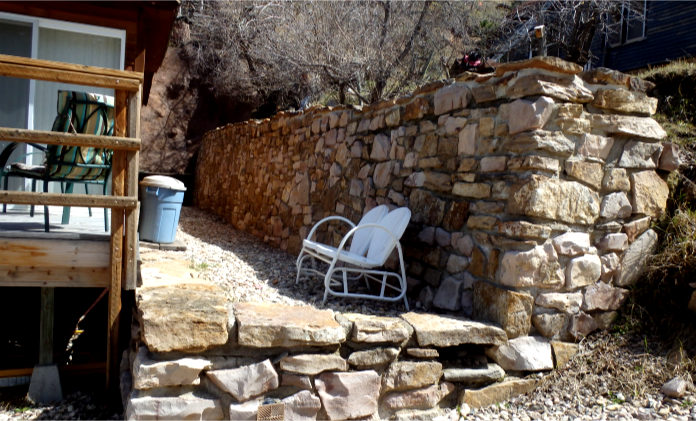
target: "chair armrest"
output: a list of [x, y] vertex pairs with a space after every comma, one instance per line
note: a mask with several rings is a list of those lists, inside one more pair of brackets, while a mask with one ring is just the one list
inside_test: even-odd
[[332, 220], [338, 220], [344, 222], [348, 224], [352, 227], [354, 228], [356, 227], [354, 223], [346, 218], [339, 216], [331, 216], [324, 218], [318, 222], [314, 226], [311, 230], [307, 237], [310, 241], [315, 232], [318, 227], [322, 224]]
[[4, 169], [10, 156], [14, 151], [19, 144], [18, 142], [12, 142], [5, 147], [0, 155], [0, 173], [1, 171], [4, 175]]

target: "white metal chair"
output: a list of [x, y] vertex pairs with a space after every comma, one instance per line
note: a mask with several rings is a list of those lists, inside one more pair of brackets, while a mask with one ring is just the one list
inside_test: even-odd
[[[334, 220], [345, 222], [352, 228], [357, 227], [352, 221], [340, 216], [331, 216], [321, 220], [313, 227], [308, 236], [303, 242], [302, 249], [296, 262], [297, 272], [296, 284], [302, 276], [310, 276], [314, 275], [324, 277], [326, 272], [319, 271], [316, 267], [316, 259], [325, 260], [316, 251], [317, 247], [323, 244], [312, 240], [311, 240], [318, 227], [325, 223]], [[350, 251], [359, 255], [365, 255], [368, 249], [373, 231], [373, 229], [365, 229], [354, 235], [350, 247]], [[372, 209], [363, 216], [359, 222], [358, 226], [369, 224], [377, 223], [389, 212], [389, 208], [385, 205], [381, 205]], [[311, 264], [312, 268], [302, 268], [303, 264], [307, 258], [312, 259]]]
[[[409, 307], [406, 295], [406, 279], [402, 248], [399, 241], [409, 223], [411, 213], [408, 208], [400, 208], [388, 213], [377, 223], [360, 225], [350, 230], [341, 242], [338, 248], [320, 244], [315, 249], [317, 257], [330, 265], [324, 280], [325, 287], [324, 302], [329, 294], [342, 297], [347, 297], [373, 299], [393, 302], [403, 299], [408, 312]], [[372, 229], [372, 234], [366, 256], [349, 251], [345, 249], [346, 244], [350, 238], [362, 231]], [[348, 280], [360, 277], [364, 276], [369, 289], [369, 279], [382, 284], [379, 295], [348, 292]], [[375, 269], [383, 266], [395, 247], [398, 251], [400, 268], [400, 273]], [[386, 287], [396, 291], [399, 295], [392, 297], [385, 296]], [[398, 282], [398, 286], [387, 284], [388, 276], [394, 276]], [[356, 273], [353, 278], [348, 277], [348, 273]], [[342, 291], [332, 289], [332, 287], [342, 287]], [[351, 265], [338, 266], [339, 263]]]

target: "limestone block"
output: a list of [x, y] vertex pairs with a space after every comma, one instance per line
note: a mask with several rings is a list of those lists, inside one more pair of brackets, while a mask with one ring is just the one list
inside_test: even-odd
[[293, 386], [302, 389], [308, 390], [312, 390], [313, 388], [311, 381], [309, 376], [305, 375], [301, 375], [288, 373], [282, 373], [280, 386]]
[[[321, 407], [321, 399], [313, 395], [310, 391], [305, 390], [304, 390], [281, 400], [285, 405], [285, 421], [313, 421], [317, 419], [317, 415]], [[235, 419], [232, 416], [231, 419]]]
[[439, 353], [436, 349], [424, 348], [408, 348], [406, 351], [407, 355], [417, 358], [428, 359], [433, 359], [439, 357]]
[[613, 85], [617, 85], [628, 88], [630, 87], [630, 76], [621, 72], [603, 67], [600, 67], [581, 72], [578, 76], [590, 84]]
[[373, 176], [373, 181], [376, 188], [385, 188], [389, 186], [391, 182], [392, 174], [394, 167], [394, 161], [388, 161], [386, 162], [381, 162], [376, 165], [375, 170]]
[[626, 170], [622, 168], [617, 168], [613, 169], [606, 169], [602, 183], [602, 189], [605, 191], [612, 192], [621, 191], [626, 192], [630, 191], [631, 187], [630, 181], [627, 174]]
[[384, 374], [382, 380], [382, 392], [396, 391], [400, 391], [419, 388], [432, 385], [437, 383], [442, 375], [442, 365], [438, 362], [395, 362], [390, 365]]
[[[469, 260], [465, 257], [456, 255], [455, 254], [451, 254], [448, 259], [446, 268], [449, 273], [453, 274], [458, 273], [463, 271], [467, 268], [469, 264]], [[453, 287], [455, 285], [449, 285]], [[440, 308], [446, 308], [445, 306]]]
[[224, 416], [220, 400], [177, 397], [143, 397], [141, 398], [131, 398], [128, 402], [125, 417], [128, 420], [153, 420], [166, 419], [173, 420], [177, 419], [186, 420], [222, 420]]
[[133, 386], [136, 389], [146, 389], [171, 386], [188, 385], [196, 385], [200, 384], [200, 380], [199, 376], [202, 370], [211, 368], [211, 361], [201, 358], [184, 358], [168, 361], [157, 361], [150, 358], [147, 347], [140, 347], [137, 355], [132, 364]]
[[450, 117], [445, 124], [445, 133], [449, 135], [459, 134], [457, 133], [467, 124], [467, 119], [463, 117]]
[[414, 328], [419, 346], [424, 347], [431, 346], [444, 347], [466, 344], [495, 345], [506, 343], [508, 338], [503, 330], [492, 325], [454, 317], [445, 317], [433, 314], [425, 314], [410, 312], [400, 316]]
[[519, 99], [511, 103], [509, 110], [510, 116], [508, 124], [509, 134], [513, 135], [520, 132], [539, 129], [543, 128], [552, 114], [554, 101], [550, 98], [542, 96], [534, 102]]
[[475, 154], [477, 149], [478, 129], [478, 124], [468, 124], [459, 132], [458, 154], [460, 155], [471, 156]]
[[445, 208], [445, 202], [439, 199], [434, 195], [427, 191], [419, 189], [414, 189], [410, 195], [409, 206], [408, 206], [412, 213], [411, 220], [414, 223], [424, 223], [431, 226], [439, 226], [443, 219]]
[[593, 162], [575, 161], [569, 160], [565, 162], [565, 173], [583, 182], [596, 190], [600, 189], [604, 173], [602, 164]]
[[621, 219], [630, 217], [632, 212], [632, 208], [627, 196], [623, 191], [606, 195], [603, 199], [600, 209], [600, 217], [610, 219]]
[[552, 245], [548, 243], [543, 246], [537, 246], [528, 251], [507, 251], [503, 256], [500, 275], [500, 283], [505, 286], [518, 287], [531, 287], [552, 288], [556, 289], [561, 287], [565, 280], [563, 272], [558, 262], [558, 257]]
[[588, 255], [590, 254], [576, 257], [569, 261], [566, 270], [566, 287], [571, 290], [588, 285], [594, 284], [599, 278], [601, 274], [601, 261], [597, 255]]
[[484, 282], [475, 282], [473, 292], [473, 318], [476, 320], [491, 322], [502, 327], [509, 339], [528, 334], [531, 327], [531, 317], [534, 298], [528, 294], [505, 290]]
[[506, 157], [502, 156], [496, 156], [492, 157], [485, 157], [481, 159], [480, 164], [480, 172], [504, 172], [506, 169]]
[[567, 233], [554, 237], [552, 241], [554, 247], [557, 253], [559, 254], [573, 257], [582, 254], [588, 253], [591, 247], [590, 242], [590, 237], [588, 233], [578, 232], [567, 232]]
[[526, 336], [509, 340], [508, 345], [494, 346], [485, 350], [487, 356], [492, 359], [505, 370], [524, 371], [544, 371], [553, 369], [553, 361], [551, 347], [550, 343], [544, 338], [532, 336]]
[[353, 323], [353, 327], [351, 340], [355, 342], [375, 343], [390, 342], [402, 342], [410, 338], [410, 333], [401, 319], [392, 317], [386, 317], [366, 315], [354, 313], [345, 313], [342, 315]]
[[395, 360], [399, 353], [399, 348], [376, 348], [362, 351], [356, 351], [351, 353], [348, 359], [348, 363], [360, 369], [376, 368], [378, 367], [387, 365]]
[[533, 131], [527, 131], [519, 133], [507, 139], [502, 146], [503, 151], [515, 154], [527, 154], [539, 150], [565, 157], [570, 157], [573, 153], [575, 149], [575, 144], [562, 133], [554, 131], [535, 130]]
[[137, 303], [141, 324], [141, 333], [143, 341], [151, 352], [165, 352], [176, 351], [199, 352], [215, 346], [224, 345], [228, 338], [227, 322], [229, 318], [225, 293], [218, 286], [211, 284], [178, 284], [174, 285], [148, 287], [139, 289], [137, 295]]
[[541, 307], [550, 308], [554, 308], [564, 313], [573, 314], [578, 312], [582, 303], [583, 296], [581, 292], [575, 293], [542, 293], [537, 296], [535, 303]]
[[574, 63], [563, 60], [557, 57], [549, 56], [536, 56], [527, 60], [516, 61], [502, 64], [496, 68], [495, 75], [497, 77], [501, 77], [507, 72], [525, 69], [541, 69], [563, 74], [568, 74], [573, 75], [582, 72], [582, 67]]
[[593, 130], [603, 131], [608, 134], [612, 134], [641, 137], [647, 139], [660, 140], [666, 136], [666, 133], [655, 120], [651, 118], [616, 115], [592, 114], [591, 119]]
[[561, 368], [567, 364], [579, 351], [579, 345], [570, 343], [555, 341], [551, 341], [551, 344], [554, 356], [555, 362], [555, 368]]
[[456, 248], [459, 252], [466, 256], [471, 257], [473, 251], [474, 245], [472, 237], [469, 235], [463, 235], [457, 236], [457, 239], [455, 243], [455, 237], [457, 233], [453, 234], [453, 244], [452, 246]]
[[623, 152], [618, 163], [618, 167], [629, 168], [633, 168], [652, 169], [657, 167], [662, 150], [662, 144], [658, 142], [644, 142], [632, 140], [629, 140], [624, 146]]
[[551, 230], [549, 227], [542, 225], [534, 224], [524, 221], [509, 221], [507, 222], [501, 222], [498, 226], [498, 230], [500, 233], [510, 237], [530, 238], [537, 239], [545, 239], [550, 236]]
[[352, 419], [370, 416], [378, 410], [378, 400], [380, 393], [380, 376], [373, 370], [345, 373], [323, 373], [316, 378], [315, 382], [318, 394], [330, 420], [339, 420]]
[[[455, 311], [461, 309], [461, 297], [465, 281], [456, 279], [448, 276], [442, 283], [438, 289], [433, 302], [434, 306], [443, 309]], [[447, 266], [448, 273], [457, 273], [463, 271], [468, 265], [468, 260], [464, 257], [454, 255], [450, 255]], [[462, 266], [452, 262], [454, 256], [456, 260], [462, 260], [466, 263]]]
[[556, 99], [564, 102], [585, 103], [590, 102], [594, 98], [591, 91], [583, 86], [579, 80], [569, 78], [552, 76], [541, 74], [531, 74], [533, 75], [522, 76], [516, 79], [514, 83], [507, 89], [506, 94], [511, 99], [542, 95]]
[[376, 135], [373, 142], [372, 150], [370, 155], [370, 159], [378, 161], [385, 161], [389, 158], [389, 154], [391, 149], [391, 143], [389, 138], [385, 135], [380, 133], [381, 134]]
[[591, 286], [585, 291], [582, 309], [584, 311], [602, 310], [605, 311], [617, 310], [623, 305], [628, 298], [629, 293], [628, 290], [613, 287], [602, 282], [600, 282]]
[[421, 97], [416, 97], [412, 102], [406, 105], [405, 110], [404, 116], [404, 120], [408, 121], [413, 120], [418, 120], [424, 117], [424, 116], [433, 113], [432, 108], [427, 98]]
[[471, 91], [469, 89], [466, 85], [456, 83], [442, 88], [437, 91], [434, 96], [434, 111], [435, 115], [440, 115], [456, 109], [467, 107], [472, 97]]
[[626, 250], [628, 247], [628, 238], [626, 234], [622, 233], [610, 233], [601, 238], [596, 245], [598, 249], [604, 252], [616, 251], [620, 252]]
[[454, 384], [448, 382], [444, 382], [439, 385], [433, 385], [429, 387], [421, 389], [403, 392], [397, 392], [386, 395], [383, 400], [384, 407], [389, 410], [412, 409], [429, 409], [434, 407], [446, 396], [455, 390]]
[[484, 183], [474, 183], [458, 182], [453, 185], [452, 193], [459, 196], [471, 198], [477, 198], [477, 199], [490, 197], [491, 193], [491, 185]]
[[581, 311], [579, 313], [572, 316], [570, 316], [570, 320], [568, 326], [568, 330], [569, 334], [577, 340], [579, 340], [588, 335], [597, 329], [597, 325], [594, 319], [589, 315]]
[[458, 403], [462, 406], [466, 405], [475, 408], [481, 408], [501, 402], [505, 402], [512, 398], [531, 392], [535, 389], [538, 381], [533, 378], [528, 380], [517, 380], [505, 381], [493, 384], [484, 388], [476, 390], [472, 390], [466, 389], [460, 392], [458, 399]]
[[400, 123], [400, 113], [398, 108], [390, 112], [385, 115], [385, 122], [387, 126], [391, 127], [398, 126]]
[[635, 284], [639, 279], [643, 272], [648, 259], [655, 251], [657, 244], [657, 234], [652, 229], [648, 229], [633, 242], [623, 256], [620, 272], [617, 279], [615, 276], [615, 285], [620, 286], [627, 286]]
[[237, 401], [242, 402], [246, 401], [254, 397], [275, 389], [279, 386], [279, 381], [278, 376], [270, 360], [266, 360], [260, 363], [253, 364], [234, 369], [212, 370], [205, 373], [214, 384], [224, 391], [231, 394]]
[[471, 230], [493, 230], [497, 229], [497, 225], [499, 221], [497, 218], [489, 216], [483, 216], [473, 215], [468, 218], [467, 223], [467, 227]]
[[478, 368], [449, 368], [443, 370], [443, 380], [450, 382], [465, 383], [468, 385], [484, 385], [493, 383], [505, 378], [505, 372], [499, 365], [492, 363], [487, 363], [484, 367]]
[[647, 217], [641, 218], [624, 224], [623, 231], [627, 234], [629, 243], [632, 243], [636, 237], [646, 231], [650, 226], [651, 217]]
[[639, 114], [637, 115], [648, 116], [655, 114], [658, 102], [657, 98], [648, 97], [646, 94], [639, 92], [632, 92], [627, 89], [599, 89], [594, 93], [595, 98], [592, 104], [596, 107], [622, 113]]
[[602, 268], [600, 279], [601, 281], [606, 283], [610, 283], [614, 277], [618, 272], [620, 265], [620, 261], [618, 255], [615, 253], [609, 253], [600, 257]]
[[315, 375], [325, 371], [348, 371], [348, 363], [338, 355], [333, 354], [329, 355], [315, 354], [305, 354], [303, 355], [297, 355], [287, 356], [281, 359], [280, 364], [281, 370], [298, 374]]
[[319, 310], [304, 306], [290, 306], [278, 304], [244, 302], [235, 305], [235, 314], [238, 326], [238, 341], [240, 345], [259, 348], [303, 346], [319, 346], [336, 344], [344, 342], [346, 338], [346, 334], [342, 327], [337, 323], [331, 310]]
[[632, 194], [631, 201], [633, 213], [642, 214], [654, 217], [660, 216], [666, 207], [666, 202], [669, 195], [669, 188], [666, 182], [651, 170], [634, 173], [631, 175], [632, 185]]
[[565, 314], [549, 313], [545, 313], [543, 314], [538, 314], [531, 317], [532, 323], [538, 332], [543, 336], [547, 338], [554, 338], [558, 336], [564, 325], [567, 316]]
[[578, 155], [588, 158], [594, 158], [604, 160], [606, 159], [614, 143], [614, 138], [588, 134], [584, 134], [578, 145], [578, 149], [577, 151]]
[[509, 213], [541, 217], [570, 223], [593, 224], [599, 214], [600, 206], [599, 195], [587, 187], [577, 182], [554, 179], [538, 175], [532, 175], [529, 179], [516, 182], [510, 189], [508, 208]]
[[258, 408], [260, 404], [260, 400], [253, 400], [239, 404], [231, 404], [229, 409], [230, 413], [230, 420], [257, 420]]
[[658, 168], [665, 171], [673, 171], [679, 168], [682, 163], [680, 155], [679, 148], [674, 144], [670, 142], [662, 142], [663, 149], [659, 159]]
[[536, 156], [528, 156], [526, 157], [512, 158], [508, 161], [507, 166], [510, 171], [517, 171], [536, 170], [557, 173], [560, 169], [560, 162], [558, 159]]

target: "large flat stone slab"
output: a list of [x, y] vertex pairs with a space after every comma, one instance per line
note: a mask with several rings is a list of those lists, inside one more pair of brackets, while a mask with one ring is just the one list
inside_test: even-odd
[[266, 360], [260, 363], [254, 364], [234, 369], [225, 369], [208, 371], [206, 374], [214, 384], [224, 391], [231, 394], [237, 401], [242, 402], [246, 401], [254, 397], [275, 389], [279, 386], [279, 378], [270, 360]]
[[260, 348], [300, 346], [321, 346], [343, 343], [346, 339], [346, 332], [335, 319], [332, 310], [319, 310], [303, 306], [290, 306], [278, 304], [250, 303], [237, 303], [235, 307], [235, 314], [238, 326], [238, 341], [239, 345]]
[[494, 384], [478, 390], [471, 390], [467, 389], [460, 392], [458, 403], [461, 405], [466, 404], [473, 408], [479, 408], [506, 401], [511, 398], [525, 394], [535, 389], [537, 384], [537, 380], [513, 380]]
[[211, 368], [211, 361], [201, 358], [185, 358], [169, 361], [156, 361], [151, 358], [146, 347], [141, 347], [133, 363], [132, 369], [133, 379], [133, 384], [136, 389], [145, 389], [172, 386], [191, 385], [196, 385], [200, 384], [200, 374], [202, 370]]
[[510, 340], [507, 345], [498, 346], [486, 349], [486, 355], [500, 365], [504, 370], [525, 371], [543, 371], [553, 369], [553, 361], [551, 345], [546, 339], [532, 336], [526, 336]]
[[507, 336], [503, 330], [493, 325], [450, 316], [444, 316], [410, 312], [401, 315], [415, 330], [419, 346], [424, 347], [428, 346], [445, 347], [454, 346], [462, 344], [499, 345], [507, 343]]
[[315, 375], [325, 371], [348, 371], [348, 362], [336, 354], [327, 355], [319, 354], [306, 354], [289, 356], [281, 358], [280, 365], [281, 370], [299, 374], [311, 375]]
[[353, 322], [353, 327], [351, 340], [357, 342], [373, 343], [392, 342], [401, 342], [410, 338], [410, 333], [404, 324], [403, 321], [397, 318], [365, 315], [352, 313], [342, 314], [347, 319]]
[[218, 287], [211, 284], [192, 283], [142, 288], [137, 291], [137, 303], [141, 324], [141, 330], [143, 341], [151, 352], [168, 352], [175, 351], [200, 352], [215, 346], [224, 345], [228, 339], [228, 312], [225, 293]]
[[498, 365], [493, 363], [489, 363], [485, 366], [478, 368], [451, 368], [443, 370], [443, 377], [445, 381], [453, 382], [457, 382], [469, 384], [490, 384], [499, 381], [505, 377], [505, 371]]
[[131, 420], [222, 420], [224, 417], [222, 406], [219, 400], [193, 398], [173, 397], [145, 397], [130, 399], [126, 410], [125, 419]]

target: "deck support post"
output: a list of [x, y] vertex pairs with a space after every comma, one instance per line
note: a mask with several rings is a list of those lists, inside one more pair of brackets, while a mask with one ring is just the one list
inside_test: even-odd
[[28, 399], [36, 403], [58, 401], [63, 399], [59, 375], [57, 366], [53, 362], [53, 337], [55, 302], [55, 289], [51, 287], [41, 287], [40, 331], [39, 364], [34, 367], [28, 392]]

